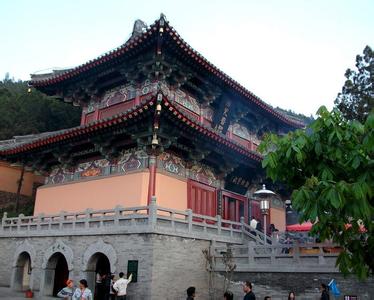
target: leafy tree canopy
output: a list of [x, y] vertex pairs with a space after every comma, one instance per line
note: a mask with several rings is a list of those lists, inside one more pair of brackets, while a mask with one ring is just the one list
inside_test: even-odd
[[335, 101], [336, 106], [348, 120], [358, 120], [364, 123], [369, 113], [374, 108], [374, 51], [367, 45], [363, 51], [363, 55], [357, 55], [356, 60], [356, 70], [347, 69], [345, 74], [346, 80], [341, 93], [339, 93]]
[[24, 135], [56, 130], [75, 126], [79, 125], [81, 112], [79, 108], [67, 104], [47, 96], [34, 89], [28, 93], [28, 87], [26, 82], [20, 81], [16, 82], [12, 79], [9, 79], [9, 75], [6, 75], [5, 79], [0, 82], [0, 140], [9, 139], [16, 135]]
[[325, 107], [321, 107], [317, 113], [318, 118], [304, 130], [298, 130], [281, 137], [272, 134], [266, 136], [259, 148], [261, 152], [266, 154], [263, 161], [263, 166], [266, 170], [268, 176], [274, 181], [286, 183], [293, 191], [291, 198], [294, 208], [301, 213], [301, 221], [311, 220], [314, 224], [311, 233], [318, 236], [323, 240], [332, 240], [344, 248], [337, 261], [341, 271], [345, 274], [355, 272], [360, 279], [374, 273], [374, 197], [374, 111], [369, 115], [364, 124], [346, 119], [339, 110], [328, 111]]

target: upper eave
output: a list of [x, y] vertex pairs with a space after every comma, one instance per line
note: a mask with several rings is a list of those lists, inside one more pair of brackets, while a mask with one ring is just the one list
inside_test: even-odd
[[[5, 149], [0, 150], [0, 157], [5, 158], [9, 156], [35, 151], [41, 148], [55, 144], [68, 141], [88, 134], [95, 134], [103, 129], [115, 126], [121, 123], [125, 124], [127, 120], [138, 118], [146, 111], [152, 108], [156, 103], [156, 96], [153, 96], [150, 100], [144, 101], [139, 105], [125, 112], [121, 113], [109, 118], [69, 129], [59, 131], [54, 134], [49, 135], [33, 141]], [[187, 126], [193, 129], [198, 134], [206, 137], [211, 141], [222, 145], [229, 148], [237, 153], [254, 161], [259, 162], [262, 160], [262, 156], [257, 152], [248, 150], [241, 145], [229, 139], [224, 135], [216, 132], [212, 129], [198, 123], [179, 110], [166, 96], [163, 96], [162, 101], [166, 111], [166, 113], [170, 113]]]
[[281, 113], [277, 111], [272, 107], [222, 71], [210, 62], [181, 38], [175, 29], [162, 17], [156, 21], [141, 35], [130, 39], [125, 43], [119, 47], [99, 57], [77, 67], [55, 74], [48, 78], [44, 78], [40, 80], [32, 80], [28, 83], [37, 88], [43, 89], [43, 87], [51, 86], [63, 83], [101, 66], [127, 54], [132, 50], [139, 47], [152, 36], [161, 31], [162, 34], [167, 34], [175, 43], [182, 53], [186, 54], [193, 62], [221, 81], [226, 87], [238, 93], [246, 99], [285, 124], [293, 128], [301, 128], [306, 127], [304, 123], [293, 120]]

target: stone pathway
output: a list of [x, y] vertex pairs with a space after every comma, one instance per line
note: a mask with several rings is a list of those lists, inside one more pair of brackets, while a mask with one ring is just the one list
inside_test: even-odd
[[[7, 299], [12, 300], [25, 300], [25, 294], [20, 292], [15, 292], [13, 291], [9, 288], [4, 287], [0, 287], [0, 299], [3, 300]], [[55, 300], [59, 298], [49, 297], [44, 297], [43, 300], [50, 300], [54, 299]], [[39, 297], [35, 297], [35, 295], [33, 299], [40, 299]]]

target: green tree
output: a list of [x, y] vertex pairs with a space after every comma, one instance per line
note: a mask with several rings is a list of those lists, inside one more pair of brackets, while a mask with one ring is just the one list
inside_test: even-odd
[[335, 101], [336, 106], [348, 120], [357, 120], [364, 122], [367, 116], [374, 106], [374, 51], [367, 45], [363, 51], [363, 55], [356, 55], [356, 70], [347, 69], [345, 74], [346, 80], [341, 93], [339, 93]]
[[27, 83], [22, 81], [16, 82], [10, 80], [8, 74], [8, 79], [4, 79], [4, 81], [0, 81], [0, 140], [9, 139], [16, 135], [22, 135], [38, 133], [72, 127], [79, 125], [81, 112], [80, 108], [67, 104], [47, 96], [34, 89], [29, 93]]
[[337, 262], [340, 269], [344, 274], [355, 273], [360, 279], [374, 273], [374, 201], [373, 197], [374, 187], [374, 113], [370, 114], [364, 124], [344, 118], [339, 110], [335, 109], [330, 114], [325, 107], [321, 107], [317, 113], [318, 118], [304, 130], [298, 130], [281, 137], [272, 134], [266, 136], [259, 148], [265, 156], [262, 164], [268, 176], [274, 181], [286, 183], [293, 191], [291, 198], [294, 208], [301, 213], [301, 221], [311, 220], [314, 224], [311, 233], [319, 236], [322, 240], [331, 239], [343, 248]]

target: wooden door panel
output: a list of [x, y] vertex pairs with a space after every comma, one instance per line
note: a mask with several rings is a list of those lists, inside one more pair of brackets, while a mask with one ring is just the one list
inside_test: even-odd
[[245, 196], [234, 193], [224, 190], [222, 190], [222, 217], [227, 220], [235, 221], [236, 222], [240, 222], [240, 217], [244, 217], [245, 222], [248, 222], [248, 200]]
[[188, 184], [188, 208], [192, 209], [193, 212], [199, 214], [211, 216], [216, 216], [217, 212], [216, 189], [212, 187], [206, 185], [189, 179]]

